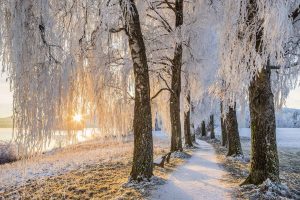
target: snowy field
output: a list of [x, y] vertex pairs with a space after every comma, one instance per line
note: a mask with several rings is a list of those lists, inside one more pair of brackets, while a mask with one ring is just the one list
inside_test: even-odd
[[12, 129], [10, 128], [0, 128], [0, 141], [10, 141], [12, 138]]
[[[298, 128], [280, 128], [278, 129], [277, 130], [277, 139], [278, 151], [281, 171], [282, 170], [289, 172], [290, 171], [296, 174], [296, 176], [300, 178], [300, 133], [300, 129]], [[246, 156], [250, 156], [251, 146], [251, 138], [250, 129], [248, 128], [240, 128], [239, 131], [241, 139], [242, 148], [244, 153]], [[220, 129], [217, 129], [216, 133], [220, 138]], [[299, 183], [300, 184], [300, 183], [300, 179], [299, 178]]]
[[[288, 147], [289, 148], [299, 148], [299, 152], [300, 150], [300, 142], [299, 144], [300, 138], [300, 128], [278, 128], [277, 131], [277, 140], [278, 148], [284, 147], [284, 148]], [[241, 128], [240, 131], [240, 136], [243, 137], [251, 138], [251, 130], [248, 128]]]
[[[278, 148], [299, 148], [299, 152], [300, 150], [300, 142], [299, 144], [300, 138], [300, 128], [277, 128], [277, 140]], [[239, 131], [240, 137], [246, 139], [250, 139], [251, 137], [251, 132], [250, 128], [240, 128]], [[220, 135], [220, 130], [221, 129], [217, 128], [216, 135]]]

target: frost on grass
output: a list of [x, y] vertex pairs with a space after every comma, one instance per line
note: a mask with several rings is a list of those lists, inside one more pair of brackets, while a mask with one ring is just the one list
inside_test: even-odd
[[[133, 181], [131, 180], [124, 184], [123, 185], [122, 187], [125, 188], [132, 188], [139, 191], [143, 196], [149, 196], [149, 191], [152, 189], [154, 189], [161, 185], [165, 184], [166, 182], [166, 180], [160, 177], [154, 176], [153, 176], [149, 179], [145, 179], [141, 181]], [[121, 196], [120, 198], [116, 198], [118, 199], [122, 199]]]
[[[9, 199], [21, 199], [30, 199], [34, 198], [39, 199], [47, 199], [51, 198], [56, 199], [120, 199], [143, 199], [143, 195], [148, 193], [147, 189], [151, 189], [153, 184], [162, 184], [167, 177], [169, 172], [173, 171], [176, 166], [182, 164], [182, 159], [171, 159], [164, 169], [157, 167], [154, 170], [155, 177], [148, 183], [143, 183], [144, 187], [136, 189], [134, 184], [123, 184], [127, 182], [131, 167], [133, 144], [133, 137], [128, 136], [126, 139], [122, 140], [113, 137], [85, 142], [48, 153], [38, 157], [34, 157], [24, 165], [24, 161], [19, 161], [12, 163], [8, 163], [4, 165], [0, 165], [0, 198]], [[169, 149], [169, 139], [158, 137], [154, 134], [154, 156], [164, 155]]]
[[232, 160], [234, 163], [236, 161], [245, 163], [249, 163], [250, 162], [250, 158], [251, 157], [242, 155], [238, 154], [240, 155], [236, 155], [228, 156], [227, 158], [228, 160]]
[[191, 155], [185, 152], [177, 151], [175, 153], [174, 151], [171, 155], [171, 158], [177, 158], [186, 159], [191, 158]]
[[[282, 199], [300, 199], [299, 174], [299, 160], [297, 154], [292, 152], [295, 150], [287, 149], [279, 149], [280, 169], [281, 170], [280, 175], [281, 183], [274, 183], [269, 180], [267, 180], [262, 184], [258, 186], [252, 185], [246, 185], [241, 187], [237, 187], [237, 189], [235, 193], [236, 199], [265, 199], [269, 200]], [[249, 174], [250, 162], [250, 142], [248, 138], [242, 137], [241, 140], [245, 155], [244, 154], [244, 158], [238, 157], [227, 157], [227, 148], [221, 146], [220, 142], [215, 142], [211, 143], [215, 148], [219, 160], [221, 161], [222, 165], [230, 174], [228, 177], [224, 177], [224, 181], [232, 183], [237, 186], [242, 183]], [[290, 166], [295, 165], [292, 167]]]
[[275, 183], [273, 182], [269, 179], [265, 180], [261, 185], [257, 186], [250, 184], [252, 185], [246, 185], [241, 187], [240, 190], [244, 197], [251, 200], [260, 199], [270, 200], [285, 199], [299, 199], [300, 197], [300, 196], [290, 191], [286, 184]]

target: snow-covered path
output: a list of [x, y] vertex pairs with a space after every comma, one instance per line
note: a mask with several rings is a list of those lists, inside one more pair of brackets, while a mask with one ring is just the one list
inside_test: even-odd
[[223, 169], [218, 166], [216, 156], [213, 147], [205, 141], [197, 141], [199, 144], [199, 148], [194, 152], [192, 157], [187, 162], [187, 163], [177, 169], [170, 177], [166, 184], [162, 186], [152, 193], [151, 199], [172, 200], [210, 200], [227, 199], [231, 199], [230, 194], [231, 188], [220, 181], [226, 173]]

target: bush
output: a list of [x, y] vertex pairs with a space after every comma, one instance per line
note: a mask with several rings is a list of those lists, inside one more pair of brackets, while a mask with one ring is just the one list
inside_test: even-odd
[[16, 161], [17, 159], [17, 154], [15, 146], [10, 143], [4, 142], [0, 142], [0, 164], [3, 164]]

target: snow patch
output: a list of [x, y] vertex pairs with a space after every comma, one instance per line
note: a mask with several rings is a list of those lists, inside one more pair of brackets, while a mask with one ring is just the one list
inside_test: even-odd
[[175, 153], [174, 151], [171, 155], [171, 158], [177, 158], [186, 159], [191, 158], [191, 155], [185, 152], [177, 151]]
[[242, 185], [240, 191], [242, 192], [244, 196], [249, 198], [250, 200], [261, 199], [269, 200], [288, 199], [299, 199], [300, 197], [300, 196], [290, 191], [286, 184], [282, 183], [277, 183], [273, 182], [269, 179], [268, 179], [261, 184], [262, 185], [256, 186], [252, 184], [243, 186]]
[[231, 161], [235, 161], [236, 163], [236, 161], [246, 163], [250, 162], [250, 160], [249, 156], [245, 156], [240, 154], [238, 155], [228, 156], [227, 159]]

